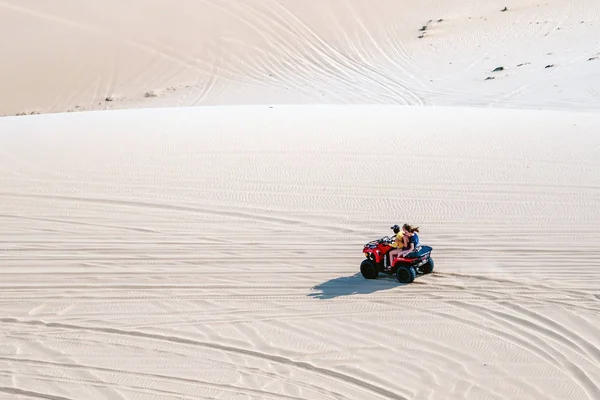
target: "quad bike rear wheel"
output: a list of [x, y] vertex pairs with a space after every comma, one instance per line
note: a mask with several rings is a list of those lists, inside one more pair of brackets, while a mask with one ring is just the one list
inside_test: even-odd
[[428, 274], [432, 272], [433, 272], [434, 266], [434, 261], [431, 257], [428, 262], [420, 267], [420, 268], [423, 273], [424, 274]]
[[376, 279], [378, 275], [378, 271], [375, 265], [372, 261], [368, 260], [364, 260], [361, 264], [360, 269], [362, 276], [366, 279]]
[[399, 266], [396, 272], [396, 276], [399, 282], [402, 283], [408, 284], [413, 282], [416, 276], [416, 272], [414, 267], [410, 266]]

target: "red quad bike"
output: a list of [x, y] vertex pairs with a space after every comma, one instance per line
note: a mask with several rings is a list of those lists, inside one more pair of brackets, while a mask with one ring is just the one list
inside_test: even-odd
[[434, 268], [434, 262], [431, 256], [432, 247], [426, 246], [420, 246], [417, 250], [402, 257], [397, 257], [390, 262], [390, 258], [389, 251], [393, 249], [390, 245], [394, 240], [387, 236], [367, 243], [364, 247], [363, 252], [367, 258], [361, 263], [360, 270], [364, 278], [369, 279], [376, 279], [380, 272], [386, 273], [390, 275], [395, 274], [399, 282], [404, 283], [412, 283], [416, 277], [417, 273], [426, 274], [431, 273]]

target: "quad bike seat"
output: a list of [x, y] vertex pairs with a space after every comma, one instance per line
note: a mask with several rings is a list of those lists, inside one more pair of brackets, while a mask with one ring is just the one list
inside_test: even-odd
[[432, 248], [429, 246], [420, 246], [416, 249], [417, 250], [412, 252], [405, 255], [406, 258], [415, 258], [420, 257], [426, 255], [431, 252]]

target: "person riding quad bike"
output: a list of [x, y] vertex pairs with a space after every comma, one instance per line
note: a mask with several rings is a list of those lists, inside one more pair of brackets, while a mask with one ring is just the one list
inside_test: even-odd
[[402, 252], [405, 246], [403, 233], [397, 224], [391, 227], [391, 228], [395, 234], [394, 238], [393, 236], [394, 241], [389, 243], [389, 246], [393, 248], [389, 252], [390, 261], [400, 253]]

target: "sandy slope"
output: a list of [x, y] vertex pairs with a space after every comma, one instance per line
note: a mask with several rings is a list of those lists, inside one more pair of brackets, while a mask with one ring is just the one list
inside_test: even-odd
[[[130, 108], [126, 110], [0, 118], [0, 400], [309, 399], [495, 399], [600, 399], [600, 114], [600, 4], [596, 0], [494, 1], [323, 0], [318, 2], [283, 0], [166, 0], [90, 1], [0, 0], [0, 115]], [[364, 242], [390, 233], [391, 223], [418, 223], [423, 241], [433, 247], [437, 272], [404, 286], [389, 278], [367, 281], [357, 274]], [[132, 110], [140, 107], [218, 105], [214, 107]]]
[[[104, 399], [596, 399], [600, 394], [600, 321], [599, 284], [600, 192], [598, 114], [448, 108], [356, 107], [278, 107], [256, 107], [143, 110], [0, 118], [0, 399]], [[438, 272], [404, 287], [386, 277], [370, 283], [357, 275], [363, 242], [389, 233], [389, 224], [407, 221], [421, 225], [423, 241], [434, 246]]]
[[[600, 100], [600, 3], [596, 0], [425, 1], [399, 0], [325, 0], [317, 2], [284, 0], [179, 0], [176, 4], [166, 0], [106, 0], [102, 2], [23, 0], [0, 0], [0, 94], [0, 115], [37, 112], [55, 112], [96, 109], [229, 104], [354, 103], [452, 105], [487, 105], [509, 107], [599, 109]], [[144, 97], [150, 90], [159, 97]], [[490, 72], [501, 65], [505, 71]]]

